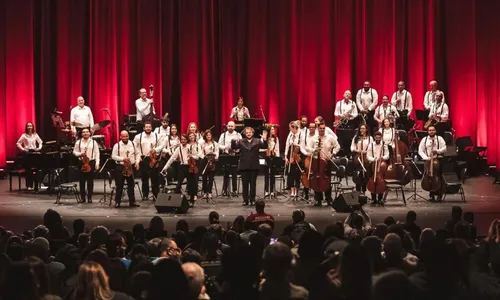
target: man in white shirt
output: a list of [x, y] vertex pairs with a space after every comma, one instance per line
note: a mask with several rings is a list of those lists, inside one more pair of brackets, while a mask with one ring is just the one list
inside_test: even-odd
[[316, 130], [315, 131], [315, 135], [319, 135], [318, 134], [319, 125], [322, 123], [325, 123], [325, 134], [333, 137], [336, 139], [338, 139], [337, 135], [335, 133], [332, 129], [327, 126], [322, 116], [317, 116], [314, 120]]
[[151, 122], [147, 121], [144, 124], [144, 132], [135, 136], [134, 140], [134, 144], [140, 155], [140, 168], [142, 185], [143, 201], [148, 200], [149, 190], [149, 179], [151, 179], [152, 192], [154, 197], [154, 202], [157, 198], [159, 193], [159, 175], [158, 164], [156, 164], [152, 167], [150, 166], [152, 151], [158, 160], [158, 155], [162, 149], [163, 145], [160, 140], [160, 138], [157, 134], [152, 132], [152, 126]]
[[[388, 148], [386, 144], [382, 142], [382, 135], [379, 131], [374, 134], [374, 142], [372, 142], [367, 151], [367, 158], [370, 163], [375, 164], [376, 161], [380, 159], [379, 164], [386, 163], [389, 159], [390, 154]], [[371, 193], [371, 197], [374, 204], [383, 204], [383, 193]]]
[[[358, 115], [356, 104], [351, 99], [352, 96], [350, 91], [346, 90], [344, 93], [344, 99], [337, 102], [336, 105], [334, 115], [337, 119], [334, 123], [334, 127], [340, 127], [346, 129], [354, 129], [357, 125], [353, 122]], [[344, 121], [348, 122], [344, 124]]]
[[392, 97], [391, 104], [395, 106], [396, 108], [400, 113], [399, 113], [401, 117], [405, 118], [410, 116], [413, 108], [412, 103], [412, 97], [411, 93], [406, 90], [405, 89], [405, 85], [404, 81], [399, 81], [398, 84], [398, 90], [394, 93]]
[[308, 117], [304, 115], [301, 115], [300, 118], [300, 131], [302, 136], [304, 136], [308, 134], [308, 125], [309, 125], [308, 121]]
[[[115, 144], [112, 151], [112, 159], [116, 161], [115, 176], [115, 182], [116, 186], [115, 195], [115, 207], [119, 208], [121, 204], [121, 200], [123, 192], [124, 182], [127, 181], [127, 191], [130, 207], [138, 207], [139, 205], [135, 203], [134, 186], [135, 185], [134, 180], [133, 171], [134, 165], [138, 170], [139, 166], [140, 155], [132, 141], [129, 141], [129, 133], [125, 130], [120, 133], [121, 141]], [[124, 164], [128, 164], [132, 170], [132, 176], [124, 176]]]
[[161, 126], [155, 129], [154, 131], [162, 140], [167, 137], [170, 133], [169, 118], [167, 117], [165, 117], [161, 119]]
[[[427, 128], [428, 136], [423, 138], [420, 143], [418, 152], [421, 157], [425, 162], [426, 173], [427, 172], [431, 158], [438, 159], [439, 163], [439, 156], [445, 153], [447, 148], [446, 143], [442, 137], [437, 135], [436, 127], [431, 125]], [[435, 201], [435, 196], [437, 196], [437, 200], [440, 201], [442, 196], [441, 192], [430, 192], [430, 201]], [[441, 180], [441, 174], [433, 174]]]
[[448, 127], [449, 111], [448, 105], [444, 101], [444, 95], [441, 91], [437, 91], [435, 97], [435, 103], [433, 103], [429, 112], [429, 119], [434, 120], [437, 122], [435, 125], [436, 126], [437, 134], [443, 136], [445, 131], [449, 129]]
[[[435, 97], [437, 92], [440, 91], [436, 88], [438, 88], [438, 84], [437, 81], [434, 80], [429, 83], [430, 85], [430, 90], [426, 92], [425, 96], [424, 97], [424, 106], [426, 110], [430, 110], [435, 101]], [[445, 101], [444, 92], [443, 94], [443, 102]]]
[[359, 113], [363, 118], [366, 123], [371, 127], [373, 126], [373, 116], [376, 108], [378, 104], [378, 94], [375, 89], [371, 88], [371, 83], [368, 81], [364, 81], [363, 88], [358, 91], [356, 95], [356, 100], [357, 106]]
[[384, 119], [388, 119], [393, 123], [395, 118], [398, 118], [399, 116], [398, 112], [395, 106], [389, 104], [389, 100], [387, 95], [384, 95], [382, 99], [382, 103], [375, 111], [374, 119], [377, 123], [378, 127], [382, 127], [382, 123]]
[[238, 97], [237, 106], [234, 107], [231, 112], [230, 118], [234, 119], [235, 121], [242, 122], [247, 118], [250, 118], [250, 114], [248, 108], [244, 106], [243, 97], [239, 96], [241, 97]]
[[[141, 88], [139, 91], [139, 96], [140, 98], [135, 101], [136, 109], [136, 115], [137, 121], [138, 123], [142, 123], [143, 119], [152, 112], [154, 114], [156, 114], [155, 109], [153, 103], [153, 99], [148, 99], [147, 96], [147, 92], [145, 88]], [[138, 128], [139, 131], [142, 131], [142, 128]]]
[[70, 117], [70, 122], [72, 131], [76, 134], [77, 138], [81, 138], [81, 133], [84, 128], [92, 128], [94, 125], [94, 121], [93, 116], [91, 110], [88, 106], [85, 106], [85, 99], [80, 95], [77, 99], [78, 105], [71, 110]]
[[[218, 143], [219, 148], [224, 154], [229, 155], [234, 155], [236, 151], [231, 149], [231, 141], [241, 139], [241, 134], [235, 131], [235, 124], [232, 120], [226, 125], [227, 129], [220, 137]], [[232, 182], [232, 196], [235, 197], [237, 196], [237, 165], [224, 165], [223, 191], [223, 195], [229, 195], [229, 191], [228, 187], [229, 183], [229, 177], [231, 174]]]
[[[90, 138], [90, 131], [87, 127], [82, 130], [82, 138], [76, 142], [74, 147], [73, 154], [80, 159], [81, 164], [80, 165], [80, 180], [79, 185], [81, 197], [81, 201], [85, 202], [86, 194], [88, 203], [92, 203], [93, 190], [94, 182], [94, 174], [97, 169], [99, 169], [100, 155], [99, 147], [97, 142]], [[85, 156], [90, 160], [89, 164], [91, 169], [87, 170], [86, 171], [83, 161]], [[85, 193], [85, 183], [87, 183], [87, 193]]]

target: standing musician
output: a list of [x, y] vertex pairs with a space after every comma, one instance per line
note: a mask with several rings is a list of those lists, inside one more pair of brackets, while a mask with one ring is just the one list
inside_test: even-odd
[[382, 127], [377, 131], [381, 133], [384, 144], [388, 146], [389, 152], [392, 153], [392, 149], [395, 145], [396, 143], [395, 138], [396, 140], [396, 129], [392, 128], [390, 120], [386, 117], [382, 122]]
[[184, 179], [187, 179], [187, 189], [189, 197], [192, 203], [197, 193], [197, 187], [198, 183], [196, 174], [194, 172], [190, 172], [190, 159], [192, 156], [192, 146], [188, 144], [188, 134], [184, 134], [180, 136], [180, 146], [176, 148], [172, 155], [164, 167], [161, 172], [167, 175], [167, 171], [171, 164], [179, 159], [179, 164], [177, 176], [177, 185], [175, 191], [177, 193], [181, 193], [181, 189]]
[[377, 106], [378, 102], [378, 94], [376, 90], [372, 88], [369, 81], [364, 81], [363, 88], [358, 91], [356, 95], [356, 101], [359, 112], [362, 117], [367, 124], [373, 124], [373, 115], [374, 111]]
[[[302, 157], [304, 160], [306, 156], [310, 155], [308, 146], [309, 141], [310, 141], [316, 136], [316, 132], [317, 128], [316, 127], [316, 123], [310, 123], [309, 126], [308, 130], [308, 134], [306, 135], [302, 141], [301, 147], [301, 151]], [[304, 198], [307, 202], [308, 201], [309, 195], [309, 188], [303, 187]], [[325, 127], [325, 134], [328, 135], [326, 132], [326, 124]]]
[[288, 174], [289, 181], [291, 189], [291, 197], [294, 198], [298, 196], [297, 193], [300, 188], [301, 174], [302, 170], [300, 166], [301, 161], [300, 152], [301, 139], [299, 131], [299, 121], [292, 121], [289, 123], [289, 127], [290, 133], [286, 141], [285, 152], [285, 166], [287, 170]]
[[90, 138], [90, 131], [87, 127], [82, 130], [82, 139], [78, 140], [75, 144], [73, 152], [75, 156], [80, 158], [81, 166], [80, 180], [79, 185], [82, 202], [86, 201], [85, 200], [85, 183], [87, 183], [87, 199], [88, 203], [92, 203], [92, 199], [94, 182], [94, 176], [95, 170], [99, 169], [100, 155], [99, 147], [97, 142]]
[[154, 202], [157, 198], [159, 193], [159, 183], [158, 164], [153, 162], [158, 159], [158, 154], [162, 150], [162, 145], [160, 142], [160, 138], [157, 134], [152, 132], [152, 124], [149, 120], [144, 123], [144, 132], [141, 133], [135, 136], [134, 143], [140, 155], [140, 160], [139, 160], [142, 185], [143, 201], [148, 200], [149, 190], [149, 181], [151, 177], [152, 192], [154, 197]]
[[199, 158], [202, 159], [202, 188], [204, 193], [203, 198], [208, 201], [212, 201], [212, 191], [216, 166], [216, 162], [219, 157], [219, 150], [217, 142], [213, 141], [213, 136], [211, 131], [207, 131], [204, 137], [204, 142], [200, 145], [200, 149]]
[[240, 149], [240, 154], [238, 168], [239, 173], [240, 171], [243, 187], [243, 205], [245, 206], [249, 204], [253, 205], [255, 201], [256, 191], [256, 180], [259, 168], [259, 149], [264, 149], [268, 148], [267, 141], [267, 131], [263, 131], [262, 136], [262, 140], [254, 137], [254, 129], [250, 127], [246, 127], [243, 131], [245, 138], [237, 140], [235, 139], [231, 141], [231, 149]]
[[[374, 135], [374, 141], [370, 145], [367, 152], [367, 158], [370, 163], [373, 164], [373, 169], [375, 166], [375, 161], [378, 159], [382, 159], [380, 160], [387, 163], [389, 159], [389, 150], [386, 144], [382, 140], [382, 133], [377, 131]], [[383, 204], [383, 193], [372, 193], [371, 198], [374, 204]], [[371, 170], [373, 172], [377, 172], [377, 170]]]
[[[162, 144], [162, 152], [161, 156], [162, 163], [160, 164], [160, 168], [163, 168], [166, 163], [176, 149], [180, 144], [180, 140], [178, 132], [177, 124], [172, 124], [170, 127], [170, 134], [164, 138], [163, 137]], [[173, 171], [168, 173], [167, 179], [169, 182], [173, 181], [174, 174], [177, 174], [177, 160], [172, 165]], [[164, 179], [160, 177], [160, 181], [164, 184]]]
[[[91, 129], [94, 125], [94, 121], [92, 112], [89, 107], [85, 105], [85, 100], [81, 95], [77, 99], [78, 105], [71, 110], [70, 116], [70, 120], [71, 128], [73, 132], [79, 140], [82, 136], [81, 135], [83, 128], [87, 128]], [[75, 126], [77, 122], [80, 125]]]
[[129, 201], [129, 207], [140, 207], [135, 201], [134, 188], [135, 185], [134, 180], [134, 165], [137, 170], [139, 169], [140, 154], [132, 141], [129, 141], [129, 135], [128, 131], [124, 130], [120, 132], [120, 141], [113, 146], [112, 153], [112, 159], [116, 162], [115, 175], [116, 190], [115, 199], [115, 207], [120, 208], [124, 184], [125, 180], [127, 183], [127, 193]]
[[[231, 149], [231, 144], [232, 140], [238, 140], [242, 138], [240, 133], [235, 131], [235, 124], [232, 120], [226, 125], [227, 129], [219, 138], [218, 144], [221, 152], [230, 155], [234, 155], [239, 151]], [[223, 188], [222, 186], [223, 195], [229, 195], [229, 190], [228, 186], [229, 184], [229, 177], [231, 174], [232, 182], [232, 195], [233, 197], [237, 196], [237, 170], [235, 166], [225, 165], [224, 169]]]
[[435, 103], [431, 107], [429, 114], [429, 120], [434, 124], [436, 128], [437, 134], [443, 136], [445, 131], [449, 129], [448, 127], [449, 110], [448, 106], [444, 101], [444, 95], [441, 91], [437, 91], [435, 95]]
[[391, 102], [392, 105], [396, 106], [397, 111], [400, 112], [399, 115], [404, 118], [408, 118], [409, 117], [411, 113], [413, 108], [412, 103], [412, 97], [410, 93], [406, 90], [405, 89], [405, 85], [404, 81], [399, 81], [398, 84], [398, 90], [393, 94]]
[[198, 142], [197, 136], [195, 133], [191, 132], [192, 133], [188, 133], [189, 159], [189, 176], [193, 176], [194, 173], [196, 185], [195, 186], [195, 193], [193, 197], [191, 194], [191, 202], [197, 201], [198, 185], [199, 177], [198, 163], [200, 156], [199, 156], [201, 151], [199, 146], [200, 146]]
[[[27, 122], [25, 125], [25, 132], [21, 135], [16, 144], [18, 149], [26, 156], [27, 154], [32, 153], [39, 152], [42, 148], [43, 142], [39, 136], [36, 132], [33, 122]], [[33, 191], [34, 182], [36, 182], [35, 191], [38, 187], [38, 183], [36, 181], [36, 176], [37, 170], [31, 165], [24, 164], [24, 167], [26, 171], [26, 186], [28, 191]]]
[[[439, 155], [440, 156], [445, 153], [446, 149], [446, 143], [442, 137], [437, 135], [435, 126], [432, 125], [427, 128], [428, 136], [423, 138], [420, 143], [418, 152], [421, 157], [423, 161], [430, 162], [431, 158], [438, 159], [440, 165]], [[442, 192], [430, 192], [429, 196], [431, 201], [435, 201], [435, 196], [437, 196], [437, 201], [441, 201], [442, 196]], [[426, 172], [428, 172], [429, 164], [425, 164]], [[434, 174], [440, 178], [441, 178], [440, 170], [438, 174]]]
[[188, 124], [187, 133], [188, 135], [192, 133], [195, 135], [195, 138], [197, 142], [201, 143], [204, 141], [202, 136], [196, 123], [195, 122], [191, 122]]
[[304, 115], [301, 115], [300, 118], [300, 131], [302, 136], [304, 136], [308, 134], [308, 125], [309, 125], [308, 121], [308, 117]]
[[[145, 88], [141, 88], [139, 91], [139, 97], [140, 98], [135, 101], [136, 111], [136, 118], [138, 123], [141, 124], [144, 117], [148, 115], [152, 112], [156, 114], [152, 99], [147, 98], [147, 92]], [[139, 130], [142, 128], [138, 128]]]
[[168, 114], [169, 113], [165, 114], [161, 120], [161, 126], [155, 129], [154, 132], [159, 135], [162, 139], [166, 137], [170, 134], [170, 130]]
[[389, 103], [389, 99], [387, 95], [383, 95], [382, 101], [382, 105], [378, 106], [375, 112], [374, 118], [377, 123], [379, 128], [383, 126], [382, 121], [385, 119], [389, 119], [390, 123], [394, 123], [394, 118], [399, 118], [399, 114], [395, 106]]
[[248, 108], [244, 106], [243, 97], [239, 95], [237, 102], [237, 106], [234, 107], [231, 112], [230, 119], [233, 119], [238, 122], [243, 122], [245, 118], [250, 118], [250, 114]]
[[[325, 123], [320, 123], [318, 129], [318, 134], [309, 140], [307, 147], [307, 151], [309, 155], [314, 155], [314, 156], [324, 160], [329, 164], [330, 164], [333, 159], [340, 149], [340, 145], [337, 140], [330, 135], [326, 135], [326, 127]], [[315, 191], [315, 197], [316, 202], [315, 206], [322, 206], [323, 194], [322, 192]], [[330, 205], [333, 201], [331, 193], [332, 193], [332, 189], [331, 184], [329, 188], [325, 193], [326, 203]], [[328, 173], [331, 175], [331, 172]]]
[[270, 129], [270, 134], [268, 138], [268, 145], [267, 149], [261, 149], [262, 152], [265, 152], [265, 157], [266, 163], [264, 176], [265, 174], [265, 197], [269, 196], [274, 197], [275, 185], [275, 179], [276, 171], [275, 158], [280, 157], [280, 152], [279, 139], [276, 132], [276, 129], [273, 125]]
[[359, 183], [356, 183], [356, 191], [357, 191], [363, 194], [366, 192], [366, 186], [368, 181], [367, 166], [368, 161], [366, 157], [367, 153], [369, 147], [373, 141], [372, 137], [370, 135], [366, 124], [361, 124], [358, 129], [356, 134], [352, 140], [351, 147], [351, 151], [354, 155], [353, 158], [353, 162], [358, 172], [364, 175], [359, 177], [360, 179]]
[[[435, 101], [435, 97], [437, 92], [440, 91], [436, 88], [438, 88], [438, 84], [437, 81], [434, 80], [429, 83], [430, 85], [430, 90], [426, 92], [425, 96], [424, 97], [424, 106], [426, 110], [430, 110]], [[443, 102], [445, 101], [444, 92], [443, 94]]]
[[[315, 134], [316, 136], [317, 134], [318, 136], [319, 126], [321, 123], [325, 123], [326, 124], [322, 116], [318, 116], [314, 119], [315, 125], [315, 129], [316, 127]], [[327, 126], [325, 128], [325, 133], [326, 135], [330, 135], [334, 137], [336, 139], [338, 139], [337, 135], [335, 133], [332, 129]]]
[[344, 99], [337, 102], [335, 110], [334, 115], [337, 119], [334, 123], [334, 127], [339, 127], [349, 129], [355, 128], [354, 120], [358, 115], [357, 108], [355, 102], [351, 100], [352, 95], [350, 91], [346, 90], [344, 93]]

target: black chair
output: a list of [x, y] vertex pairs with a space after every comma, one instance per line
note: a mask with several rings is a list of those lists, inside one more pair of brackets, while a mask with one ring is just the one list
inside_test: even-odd
[[[138, 180], [134, 180], [134, 184], [136, 188], [138, 189], [140, 196], [141, 201], [143, 197], [143, 194]], [[112, 202], [114, 201], [114, 194], [116, 189], [116, 185], [111, 188], [111, 192], [109, 206], [112, 206]], [[123, 199], [127, 193], [128, 184], [125, 180], [123, 187], [122, 197], [122, 201]]]
[[[398, 197], [398, 191], [401, 191], [402, 196], [405, 207], [406, 205], [406, 199], [404, 191], [404, 186], [401, 180], [391, 179], [386, 179], [385, 181], [384, 179], [386, 186], [386, 190], [383, 196], [383, 200], [385, 203], [389, 192], [391, 191], [395, 191], [396, 193], [396, 197]], [[409, 171], [407, 169], [403, 178], [407, 176]]]
[[57, 185], [55, 189], [56, 193], [56, 202], [53, 204], [61, 204], [60, 200], [61, 200], [63, 193], [68, 194], [72, 194], [77, 202], [78, 203], [84, 202], [83, 201], [80, 197], [77, 187], [77, 183], [60, 183], [62, 184]]
[[459, 176], [458, 180], [453, 180], [449, 181], [447, 180], [443, 180], [443, 182], [445, 186], [445, 192], [442, 199], [444, 201], [448, 193], [448, 188], [450, 187], [454, 187], [458, 188], [458, 192], [456, 192], [460, 195], [463, 202], [466, 202], [465, 193], [464, 194], [463, 184], [464, 186], [467, 170], [467, 168], [463, 168], [460, 172], [460, 176]]

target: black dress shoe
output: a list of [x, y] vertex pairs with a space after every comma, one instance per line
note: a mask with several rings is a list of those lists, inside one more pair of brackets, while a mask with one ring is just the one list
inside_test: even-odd
[[120, 208], [120, 204], [122, 204], [118, 202], [116, 203], [115, 204], [115, 208]]
[[249, 204], [247, 202], [243, 202], [242, 206], [248, 206]]
[[88, 199], [87, 203], [88, 201], [88, 203], [92, 203], [92, 199]]
[[131, 203], [130, 202], [129, 207], [133, 208], [138, 207], [140, 207], [140, 205], [135, 203]]
[[322, 205], [322, 203], [320, 202], [318, 202], [314, 204], [314, 206], [319, 207], [323, 206]]

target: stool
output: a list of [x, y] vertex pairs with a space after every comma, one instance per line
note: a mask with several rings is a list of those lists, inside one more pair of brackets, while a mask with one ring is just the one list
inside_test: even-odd
[[[114, 201], [114, 194], [116, 189], [116, 185], [111, 188], [111, 192], [109, 206], [112, 206], [112, 202]], [[139, 181], [136, 180], [135, 179], [134, 184], [137, 188], [139, 192], [141, 200], [142, 200], [143, 196], [142, 191], [139, 184]], [[123, 187], [122, 198], [123, 200], [123, 198], [127, 192], [128, 185], [127, 184], [125, 180]]]
[[387, 179], [386, 181], [385, 179], [386, 186], [386, 190], [383, 197], [383, 201], [385, 202], [388, 194], [390, 191], [396, 191], [396, 195], [397, 195], [397, 191], [400, 190], [402, 194], [403, 202], [404, 200], [404, 204], [406, 207], [406, 200], [404, 192], [404, 185], [399, 180], [395, 180]]
[[74, 196], [77, 202], [77, 203], [81, 203], [82, 201], [78, 192], [76, 183], [61, 183], [63, 184], [59, 184], [56, 188], [56, 202], [53, 204], [60, 204], [60, 200], [62, 196], [63, 191], [67, 193], [73, 193]]
[[24, 176], [25, 176], [25, 170], [23, 169], [18, 169], [16, 170], [9, 170], [8, 175], [9, 173], [9, 191], [12, 191], [12, 178], [13, 176], [17, 176], [18, 178], [18, 190], [21, 190], [21, 177]]

